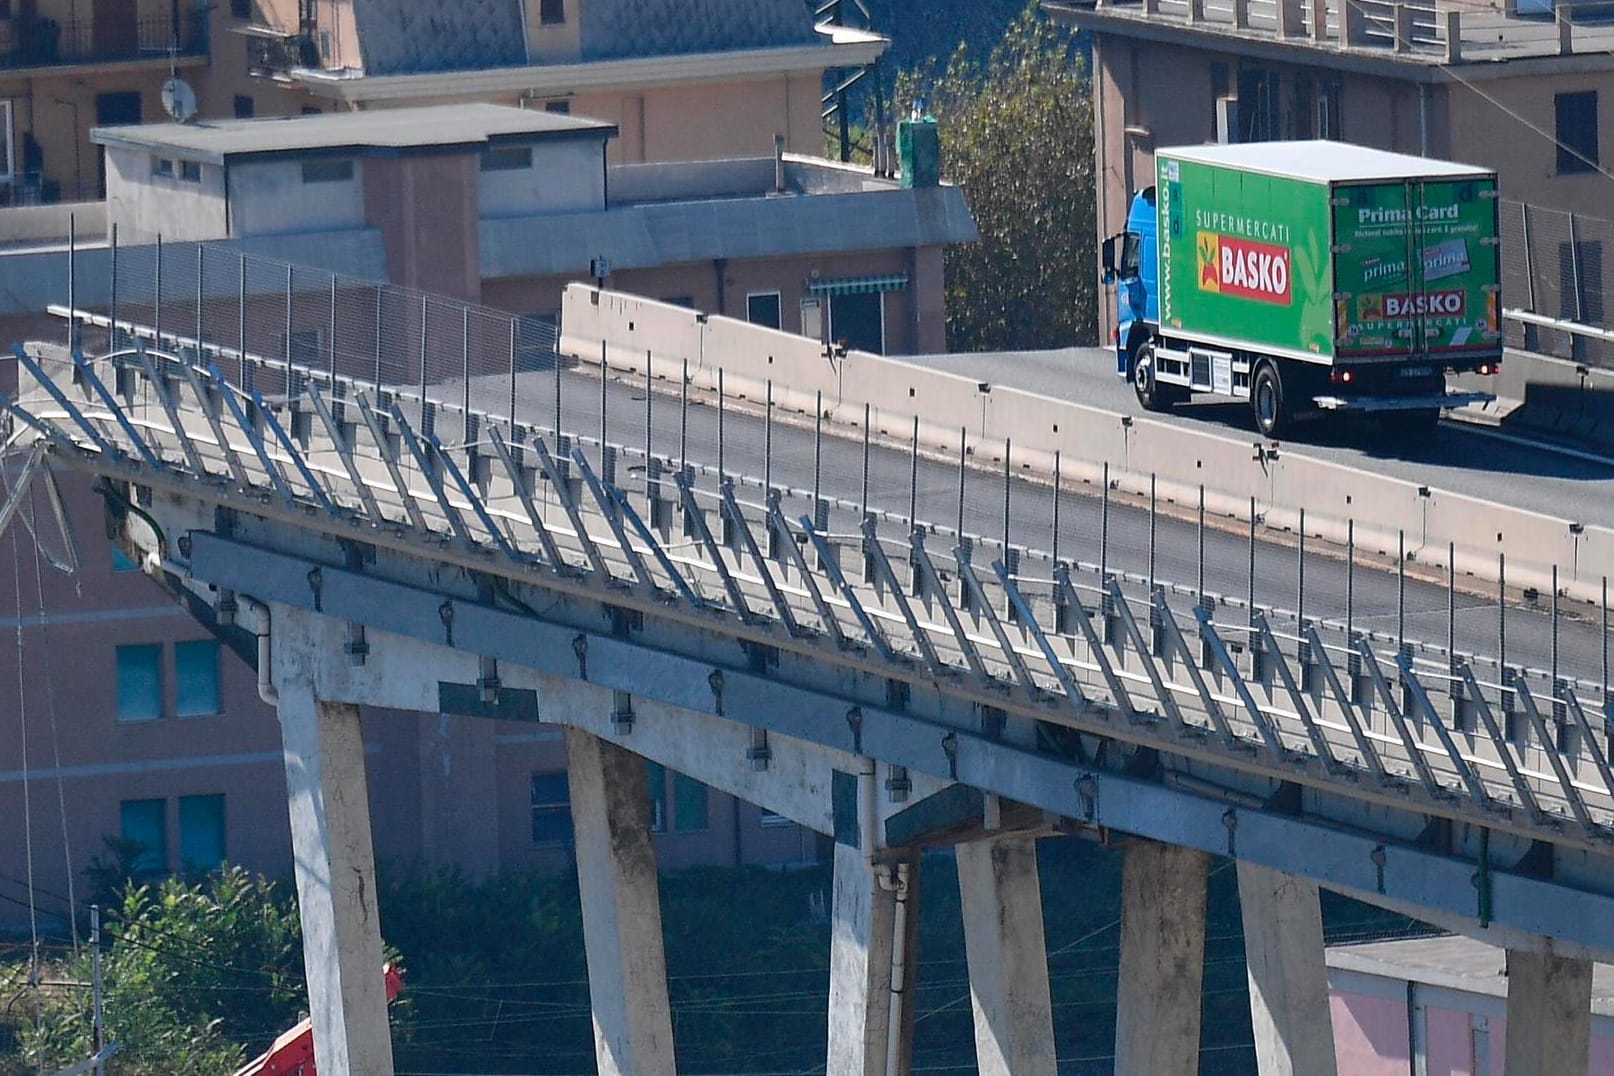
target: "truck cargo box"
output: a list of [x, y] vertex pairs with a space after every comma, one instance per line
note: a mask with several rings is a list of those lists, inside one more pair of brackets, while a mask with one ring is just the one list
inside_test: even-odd
[[1500, 354], [1497, 183], [1494, 171], [1334, 142], [1305, 141], [1161, 149], [1157, 154], [1157, 214], [1160, 334], [1211, 345], [1316, 363], [1446, 361]]

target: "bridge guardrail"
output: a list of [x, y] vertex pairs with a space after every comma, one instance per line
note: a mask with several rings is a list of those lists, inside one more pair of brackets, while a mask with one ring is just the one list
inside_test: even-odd
[[[554, 569], [553, 585], [633, 586], [658, 609], [680, 594], [690, 611], [727, 614], [737, 626], [772, 621], [795, 640], [803, 629], [921, 692], [964, 692], [991, 725], [991, 712], [1012, 704], [1054, 725], [1115, 734], [1266, 773], [1285, 773], [1361, 796], [1474, 818], [1523, 835], [1544, 826], [1572, 845], [1595, 848], [1614, 838], [1614, 777], [1608, 769], [1609, 734], [1555, 667], [1550, 683], [1502, 663], [1497, 683], [1482, 682], [1472, 662], [1447, 651], [1444, 671], [1432, 675], [1402, 625], [1393, 654], [1345, 625], [1295, 612], [1291, 631], [1273, 630], [1283, 611], [1255, 601], [1258, 576], [1252, 559], [1246, 623], [1218, 619], [1217, 608], [1238, 603], [1198, 587], [1168, 586], [1155, 571], [1152, 509], [1146, 575], [1115, 562], [1086, 563], [956, 528], [954, 551], [926, 546], [949, 528], [871, 507], [867, 448], [861, 497], [830, 500], [820, 491], [760, 481], [764, 502], [737, 498], [735, 473], [656, 446], [647, 420], [642, 489], [618, 483], [619, 460], [640, 450], [610, 439], [609, 416], [601, 411], [601, 438], [520, 427], [498, 417], [498, 382], [474, 385], [466, 424], [476, 439], [450, 448], [432, 433], [437, 405], [317, 369], [244, 357], [252, 380], [277, 372], [292, 390], [272, 404], [257, 390], [222, 378], [213, 348], [194, 342], [188, 356], [127, 349], [99, 362], [23, 359], [35, 387], [10, 413], [74, 466], [336, 534], [412, 549], [417, 541], [435, 558], [524, 577], [534, 564]], [[183, 579], [190, 572], [177, 560], [163, 566]], [[478, 462], [490, 452], [504, 465], [485, 469]], [[168, 559], [190, 555], [159, 540]], [[136, 340], [155, 333], [130, 325]]]

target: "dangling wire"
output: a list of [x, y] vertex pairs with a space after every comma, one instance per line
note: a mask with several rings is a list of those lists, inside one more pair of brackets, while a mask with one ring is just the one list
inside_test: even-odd
[[[77, 925], [77, 908], [74, 877], [74, 861], [72, 856], [65, 802], [65, 781], [62, 770], [57, 713], [54, 700], [54, 678], [49, 631], [49, 620], [43, 587], [42, 554], [37, 541], [34, 548], [34, 570], [38, 599], [37, 610], [41, 632], [40, 641], [43, 654], [43, 671], [46, 690], [47, 711], [62, 837], [69, 912], [68, 916], [73, 944], [76, 951], [80, 941]], [[30, 489], [30, 499], [27, 507], [30, 515], [35, 513], [33, 494]], [[76, 582], [81, 573], [75, 573]]]
[[16, 625], [18, 708], [21, 752], [26, 874], [31, 941], [30, 971], [29, 976], [30, 985], [38, 987], [40, 943], [38, 928], [32, 849], [30, 770], [26, 711], [25, 662], [26, 649], [25, 645], [22, 613], [19, 535], [13, 531], [12, 540], [13, 577], [16, 582]]

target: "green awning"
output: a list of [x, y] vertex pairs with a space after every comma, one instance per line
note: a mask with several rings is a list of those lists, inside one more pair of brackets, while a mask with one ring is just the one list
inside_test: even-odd
[[907, 286], [908, 280], [906, 274], [884, 274], [877, 275], [809, 280], [808, 290], [812, 295], [827, 296], [861, 294], [902, 290]]

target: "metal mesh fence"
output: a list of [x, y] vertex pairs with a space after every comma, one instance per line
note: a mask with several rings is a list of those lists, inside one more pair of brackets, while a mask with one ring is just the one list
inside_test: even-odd
[[[554, 367], [558, 332], [553, 319], [514, 315], [393, 285], [344, 278], [330, 272], [254, 257], [223, 246], [201, 243], [162, 243], [119, 249], [112, 254], [105, 304], [90, 307], [117, 325], [155, 329], [161, 346], [215, 363], [224, 379], [270, 398], [297, 396], [310, 378], [336, 390], [345, 380], [369, 387], [384, 398], [434, 403], [424, 420], [432, 425], [436, 411], [467, 411], [473, 387], [482, 395], [501, 387], [504, 406], [493, 410], [517, 422], [514, 374]], [[434, 431], [448, 444], [458, 440], [465, 425], [457, 420]]]
[[1594, 333], [1574, 332], [1540, 323], [1543, 319], [1597, 328], [1609, 326], [1605, 293], [1604, 261], [1614, 250], [1614, 221], [1505, 200], [1500, 208], [1502, 249], [1504, 253], [1502, 286], [1505, 307], [1535, 316], [1531, 319], [1507, 318], [1506, 339], [1510, 346], [1556, 355], [1592, 365], [1614, 365], [1614, 344]]

